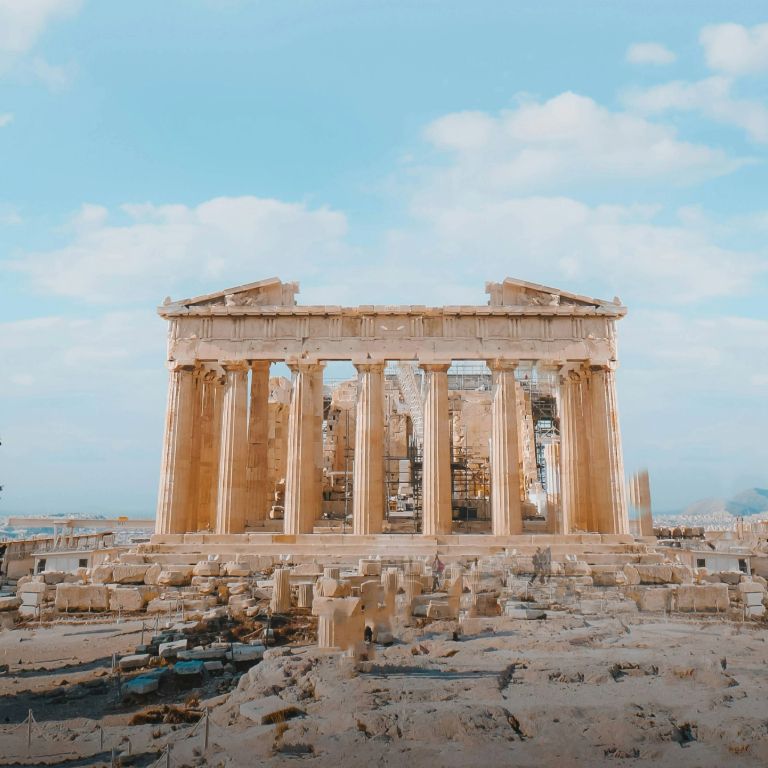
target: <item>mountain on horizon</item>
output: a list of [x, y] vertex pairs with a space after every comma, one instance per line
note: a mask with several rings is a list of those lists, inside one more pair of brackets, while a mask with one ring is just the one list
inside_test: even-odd
[[729, 514], [733, 516], [750, 516], [764, 513], [768, 513], [768, 489], [754, 487], [741, 491], [729, 499], [724, 499], [713, 497], [702, 499], [692, 503], [683, 510], [682, 515], [706, 515]]

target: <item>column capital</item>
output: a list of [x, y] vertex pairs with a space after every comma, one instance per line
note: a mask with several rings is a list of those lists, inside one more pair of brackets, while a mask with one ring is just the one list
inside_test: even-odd
[[231, 361], [221, 361], [220, 364], [225, 372], [247, 372], [249, 368], [249, 363], [245, 360], [235, 360]]
[[488, 367], [494, 372], [514, 372], [519, 366], [519, 360], [511, 360], [500, 358], [495, 358], [487, 361]]
[[594, 363], [591, 361], [587, 361], [584, 366], [591, 372], [615, 372], [618, 367], [618, 361], [608, 361], [604, 363]]
[[170, 372], [193, 372], [199, 365], [196, 360], [183, 359], [181, 360], [169, 360], [167, 363], [167, 367]]
[[437, 373], [447, 373], [448, 369], [450, 368], [451, 364], [450, 362], [446, 363], [440, 362], [427, 362], [425, 363], [419, 362], [419, 367], [423, 370], [428, 372]]
[[285, 362], [292, 373], [317, 373], [325, 368], [325, 362], [319, 362], [294, 361], [290, 362]]
[[353, 362], [354, 366], [358, 372], [363, 372], [382, 373], [386, 367], [386, 362], [381, 361]]

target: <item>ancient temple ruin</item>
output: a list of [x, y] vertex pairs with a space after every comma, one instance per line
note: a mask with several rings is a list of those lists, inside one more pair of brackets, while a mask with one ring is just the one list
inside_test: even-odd
[[[604, 301], [514, 279], [486, 284], [487, 306], [338, 306], [297, 304], [298, 285], [274, 278], [202, 296], [164, 303], [158, 311], [168, 322], [169, 390], [156, 525], [156, 534], [303, 534], [338, 532], [355, 536], [403, 533], [430, 538], [469, 532], [504, 537], [522, 534], [630, 533], [615, 388], [616, 348], [615, 322], [627, 313], [618, 299]], [[357, 377], [346, 382], [324, 382], [324, 366], [328, 361], [350, 361]], [[273, 363], [286, 363], [292, 378], [269, 376]]]

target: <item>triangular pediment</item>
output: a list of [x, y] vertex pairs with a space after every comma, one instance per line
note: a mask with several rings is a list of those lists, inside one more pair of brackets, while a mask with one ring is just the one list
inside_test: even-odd
[[557, 288], [542, 285], [508, 277], [499, 283], [487, 282], [485, 291], [489, 296], [489, 306], [580, 306], [597, 308], [608, 307], [615, 309], [622, 305], [617, 296], [612, 302], [571, 293]]
[[176, 301], [166, 299], [161, 309], [192, 307], [221, 306], [225, 307], [248, 306], [294, 306], [296, 302], [294, 297], [299, 291], [298, 283], [283, 283], [277, 276], [263, 280], [226, 289], [213, 293]]

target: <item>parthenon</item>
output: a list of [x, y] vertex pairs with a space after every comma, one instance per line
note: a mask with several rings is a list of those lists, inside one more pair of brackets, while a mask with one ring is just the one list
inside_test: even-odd
[[[471, 362], [488, 374], [478, 378], [480, 391], [487, 380], [488, 430], [478, 441], [486, 444], [487, 481], [474, 491], [473, 518], [485, 499], [489, 510], [487, 532], [498, 537], [530, 532], [626, 534], [629, 529], [615, 385], [616, 351], [615, 321], [627, 314], [624, 306], [510, 278], [486, 284], [487, 306], [302, 306], [295, 301], [298, 285], [273, 278], [177, 302], [167, 299], [157, 312], [168, 321], [169, 390], [155, 533], [181, 534], [199, 531], [234, 534], [281, 530], [285, 534], [311, 534], [332, 522], [333, 467], [323, 466], [333, 434], [323, 370], [326, 361], [350, 361], [358, 372], [351, 409], [355, 434], [345, 434], [351, 459], [343, 477], [344, 531], [357, 536], [397, 530], [389, 518], [403, 485], [409, 490], [414, 528], [426, 537], [452, 534], [461, 524], [467, 505], [457, 504], [456, 470], [467, 469], [456, 456], [449, 386], [453, 364]], [[394, 411], [387, 403], [390, 389], [401, 403], [414, 460], [407, 463], [408, 446], [394, 459], [387, 455], [386, 432]], [[292, 382], [282, 386], [287, 408], [287, 429], [270, 408], [271, 363], [287, 363]], [[532, 410], [543, 401], [549, 402], [548, 436], [542, 440]], [[270, 477], [270, 453], [279, 439], [283, 445], [283, 477]], [[394, 362], [399, 366], [393, 376], [386, 373]], [[401, 487], [392, 489], [393, 473]]]

